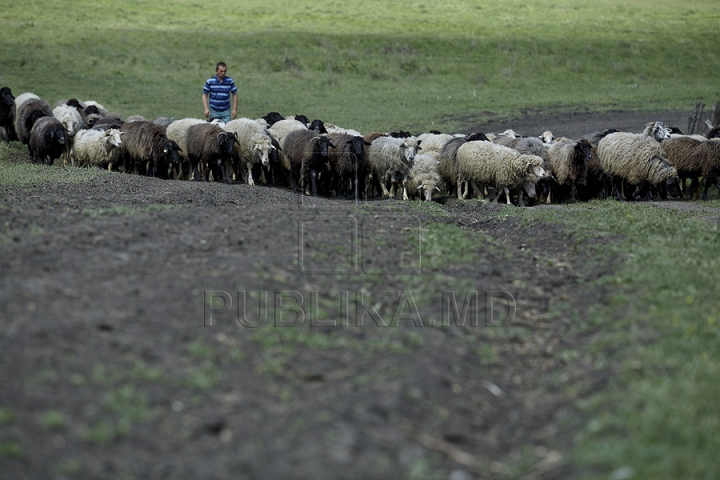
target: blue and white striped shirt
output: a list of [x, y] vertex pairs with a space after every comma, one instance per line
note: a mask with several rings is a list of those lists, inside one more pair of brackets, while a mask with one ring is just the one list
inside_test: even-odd
[[203, 89], [203, 93], [209, 95], [209, 107], [216, 111], [224, 111], [230, 109], [231, 105], [230, 99], [231, 93], [236, 93], [238, 90], [232, 78], [226, 76], [221, 83], [216, 76], [210, 78], [207, 80]]

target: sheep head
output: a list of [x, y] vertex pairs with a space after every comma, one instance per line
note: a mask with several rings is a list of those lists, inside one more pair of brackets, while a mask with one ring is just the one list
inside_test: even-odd
[[258, 156], [259, 161], [262, 165], [267, 167], [270, 162], [270, 157], [269, 153], [272, 148], [272, 145], [265, 142], [258, 142], [253, 145], [252, 149]]
[[416, 155], [420, 145], [420, 141], [415, 137], [405, 137], [405, 138], [401, 146], [403, 156], [408, 164], [412, 165], [415, 155]]
[[551, 131], [547, 130], [542, 133], [539, 137], [543, 142], [543, 143], [550, 144], [554, 142], [555, 138]]
[[643, 134], [647, 135], [652, 137], [659, 142], [666, 139], [670, 138], [670, 131], [667, 127], [663, 122], [657, 121], [659, 122], [651, 122], [647, 124]]
[[8, 87], [2, 87], [0, 90], [0, 99], [3, 103], [9, 107], [13, 106], [15, 102], [14, 103], [15, 99], [10, 88]]
[[170, 160], [170, 162], [177, 165], [179, 162], [179, 152], [181, 150], [178, 144], [173, 140], [168, 139], [164, 144], [163, 151], [163, 155]]
[[424, 201], [432, 201], [432, 195], [435, 191], [440, 192], [440, 189], [435, 182], [431, 181], [425, 181], [416, 187], [420, 195]]
[[234, 149], [234, 144], [237, 143], [237, 137], [235, 133], [231, 132], [226, 132], [224, 131], [217, 134], [218, 150], [221, 155], [232, 156]]
[[104, 131], [104, 135], [107, 148], [108, 152], [112, 147], [120, 147], [122, 144], [122, 140], [121, 138], [124, 133], [117, 129], [109, 129]]
[[590, 162], [592, 159], [592, 146], [590, 142], [586, 139], [580, 139], [576, 144], [574, 148], [580, 158], [584, 158], [585, 162]]

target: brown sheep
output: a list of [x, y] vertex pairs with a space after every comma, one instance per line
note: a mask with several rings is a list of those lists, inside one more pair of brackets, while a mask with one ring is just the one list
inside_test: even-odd
[[678, 174], [681, 178], [691, 177], [690, 192], [699, 187], [699, 177], [703, 177], [704, 185], [702, 200], [708, 200], [707, 196], [710, 185], [714, 184], [720, 193], [720, 184], [717, 179], [720, 174], [720, 139], [701, 140], [688, 136], [675, 136], [662, 142], [661, 145], [667, 156], [677, 170]]

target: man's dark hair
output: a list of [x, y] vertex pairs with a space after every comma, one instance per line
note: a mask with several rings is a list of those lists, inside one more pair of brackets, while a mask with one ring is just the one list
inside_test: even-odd
[[227, 68], [227, 65], [223, 62], [218, 62], [216, 66], [216, 71], [221, 67], [223, 67]]

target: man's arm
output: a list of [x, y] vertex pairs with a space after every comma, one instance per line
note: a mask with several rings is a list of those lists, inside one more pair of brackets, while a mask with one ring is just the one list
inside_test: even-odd
[[237, 108], [238, 98], [237, 93], [234, 93], [232, 94], [233, 98], [232, 118], [233, 119], [235, 119], [237, 116]]
[[205, 117], [209, 117], [210, 113], [208, 103], [208, 95], [204, 93], [202, 94], [202, 98], [204, 109], [204, 115]]

